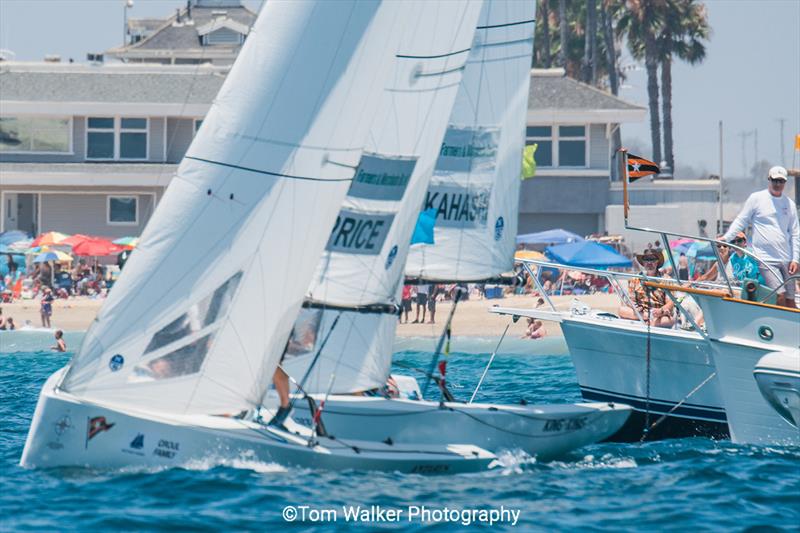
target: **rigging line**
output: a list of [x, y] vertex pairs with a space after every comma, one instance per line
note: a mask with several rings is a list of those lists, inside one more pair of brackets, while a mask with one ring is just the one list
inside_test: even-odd
[[395, 57], [402, 59], [431, 59], [442, 58], [457, 55], [471, 50], [471, 48], [468, 48], [460, 50], [451, 52], [437, 55], [416, 55], [396, 54]]
[[691, 391], [681, 400], [665, 413], [658, 419], [649, 427], [649, 431], [652, 430], [665, 420], [668, 416], [676, 410], [682, 405], [693, 395], [698, 391], [707, 383], [716, 376], [717, 372], [713, 370], [702, 382]]
[[462, 290], [456, 286], [454, 300], [444, 327], [437, 344], [436, 349], [433, 355], [424, 387], [422, 392], [424, 397], [430, 384], [431, 378], [434, 372], [446, 338], [458, 303], [460, 299]]
[[646, 351], [646, 392], [645, 415], [645, 423], [642, 436], [639, 442], [644, 442], [648, 435], [650, 428], [650, 412], [651, 390], [651, 332], [652, 310], [652, 293], [650, 288], [646, 287], [648, 305], [647, 322]]
[[479, 26], [475, 29], [481, 30], [482, 29], [490, 29], [506, 27], [527, 24], [534, 23], [536, 19], [530, 19], [508, 23], [491, 25]]
[[458, 67], [454, 67], [446, 70], [433, 72], [420, 72], [416, 74], [416, 78], [428, 77], [441, 76], [452, 73], [462, 71], [465, 69], [463, 64]]
[[512, 321], [509, 321], [505, 328], [503, 333], [501, 336], [499, 341], [491, 355], [491, 356], [473, 393], [468, 403], [471, 404], [474, 400], [494, 360], [498, 350], [501, 344], [504, 339]]
[[198, 157], [190, 156], [186, 155], [184, 159], [189, 159], [214, 165], [260, 174], [289, 179], [298, 180], [320, 182], [347, 182], [352, 181], [353, 177], [347, 178], [340, 178], [330, 179], [298, 176], [274, 172], [246, 167]]

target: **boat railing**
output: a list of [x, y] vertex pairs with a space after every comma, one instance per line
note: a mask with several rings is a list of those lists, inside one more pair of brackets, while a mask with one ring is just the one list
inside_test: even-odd
[[[669, 245], [669, 236], [689, 239], [709, 243], [714, 254], [718, 272], [722, 277], [729, 296], [734, 296], [734, 285], [729, 278], [726, 267], [719, 253], [719, 247], [723, 246], [739, 252], [755, 260], [759, 267], [764, 268], [779, 279], [783, 279], [780, 273], [772, 266], [757, 256], [751, 251], [731, 243], [714, 238], [680, 233], [651, 228], [642, 228], [631, 226], [626, 224], [626, 229], [656, 234], [660, 236], [663, 241], [666, 245], [664, 249], [667, 254], [674, 278], [679, 283], [686, 280], [680, 280], [678, 270], [671, 247]], [[777, 290], [761, 299], [762, 303], [769, 299]]]
[[[664, 277], [649, 276], [642, 273], [637, 273], [606, 270], [581, 266], [575, 266], [534, 259], [517, 259], [517, 263], [522, 264], [533, 281], [542, 297], [553, 311], [558, 311], [548, 292], [543, 286], [539, 276], [531, 267], [565, 270], [576, 271], [600, 277], [607, 279], [620, 301], [633, 310], [639, 321], [645, 322], [644, 318], [638, 308], [630, 298], [626, 289], [622, 287], [620, 280], [638, 279], [643, 283], [647, 281], [662, 283], [666, 281]], [[683, 280], [681, 284], [687, 287], [698, 287], [710, 290], [716, 290], [725, 289], [722, 285], [706, 282], [690, 282]]]

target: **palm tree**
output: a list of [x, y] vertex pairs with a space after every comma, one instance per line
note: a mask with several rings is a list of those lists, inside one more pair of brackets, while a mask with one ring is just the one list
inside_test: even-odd
[[659, 111], [658, 64], [659, 66], [658, 42], [657, 38], [664, 24], [663, 20], [667, 9], [668, 0], [627, 0], [627, 10], [622, 15], [618, 24], [618, 30], [627, 35], [629, 48], [634, 58], [639, 59], [644, 58], [648, 81], [648, 93], [652, 150], [652, 157], [656, 162], [660, 162], [662, 158], [661, 149], [661, 129]]
[[566, 0], [559, 0], [559, 17], [560, 35], [559, 62], [562, 68], [567, 69], [567, 53], [565, 44], [568, 40], [568, 26], [567, 13]]
[[657, 40], [658, 53], [661, 66], [661, 82], [664, 147], [664, 156], [669, 168], [674, 169], [672, 106], [672, 89], [671, 66], [673, 56], [693, 64], [703, 61], [706, 52], [704, 41], [708, 40], [710, 33], [707, 14], [705, 6], [692, 0], [670, 0], [662, 33]]
[[542, 38], [541, 47], [537, 48], [539, 57], [542, 58], [540, 62], [544, 68], [550, 68], [552, 64], [550, 29], [550, 21], [549, 0], [540, 0], [539, 19], [541, 21], [542, 31]]
[[[601, 25], [606, 54], [606, 60], [609, 66], [608, 71], [609, 88], [614, 96], [618, 96], [619, 92], [619, 81], [617, 61], [617, 51], [616, 42], [612, 26], [612, 21], [615, 17], [615, 12], [619, 10], [621, 6], [618, 1], [612, 0], [602, 0], [600, 7]], [[612, 153], [616, 155], [621, 146], [621, 132], [619, 126], [613, 130], [612, 149]], [[612, 174], [615, 179], [619, 179], [617, 165], [612, 165]]]
[[597, 82], [597, 59], [596, 55], [597, 19], [596, 15], [597, 11], [596, 0], [586, 0], [586, 23], [584, 35], [584, 55], [582, 69], [582, 80], [586, 83], [590, 83], [594, 86]]

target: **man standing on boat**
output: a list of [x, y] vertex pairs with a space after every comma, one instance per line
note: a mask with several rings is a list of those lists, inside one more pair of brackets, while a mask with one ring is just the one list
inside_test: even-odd
[[722, 239], [730, 242], [737, 234], [752, 225], [753, 229], [751, 246], [755, 254], [773, 269], [761, 268], [761, 273], [767, 286], [777, 290], [777, 305], [795, 308], [796, 280], [784, 283], [786, 279], [799, 273], [800, 269], [800, 226], [795, 203], [787, 196], [783, 194], [787, 179], [787, 172], [784, 167], [774, 166], [768, 172], [768, 188], [750, 195], [741, 211]]

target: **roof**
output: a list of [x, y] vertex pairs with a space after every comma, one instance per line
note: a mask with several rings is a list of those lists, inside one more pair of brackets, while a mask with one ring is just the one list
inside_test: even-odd
[[[187, 20], [187, 8], [180, 9], [180, 22], [177, 13], [163, 20], [160, 28], [154, 30], [152, 34], [137, 43], [110, 49], [106, 53], [112, 56], [126, 56], [138, 52], [145, 53], [158, 50], [181, 51], [193, 50], [198, 51], [208, 48], [221, 48], [236, 49], [242, 45], [236, 44], [201, 45], [198, 29], [208, 26], [216, 21], [227, 20], [234, 23], [227, 26], [233, 28], [250, 28], [256, 20], [257, 15], [242, 5], [214, 5], [198, 4], [191, 8], [191, 18]], [[137, 20], [132, 20], [131, 24], [138, 24]]]
[[223, 83], [226, 70], [208, 65], [195, 66], [121, 65], [92, 66], [71, 64], [29, 64], [8, 62], [0, 64], [0, 98], [4, 113], [63, 114], [78, 115], [84, 112], [99, 113], [107, 107], [116, 113], [125, 112], [144, 115], [185, 116], [203, 116]]
[[177, 171], [178, 165], [166, 163], [34, 163], [0, 162], [0, 172], [3, 177], [3, 184], [8, 187], [104, 187], [113, 188], [136, 187], [165, 187]]
[[[587, 119], [591, 115], [593, 121], [603, 116], [617, 119], [610, 122], [636, 121], [644, 120], [647, 110], [643, 107], [627, 102], [611, 94], [566, 76], [563, 69], [532, 69], [528, 106], [536, 118], [553, 120], [542, 120], [548, 122], [567, 122], [585, 115]], [[529, 124], [532, 119], [529, 113]]]

